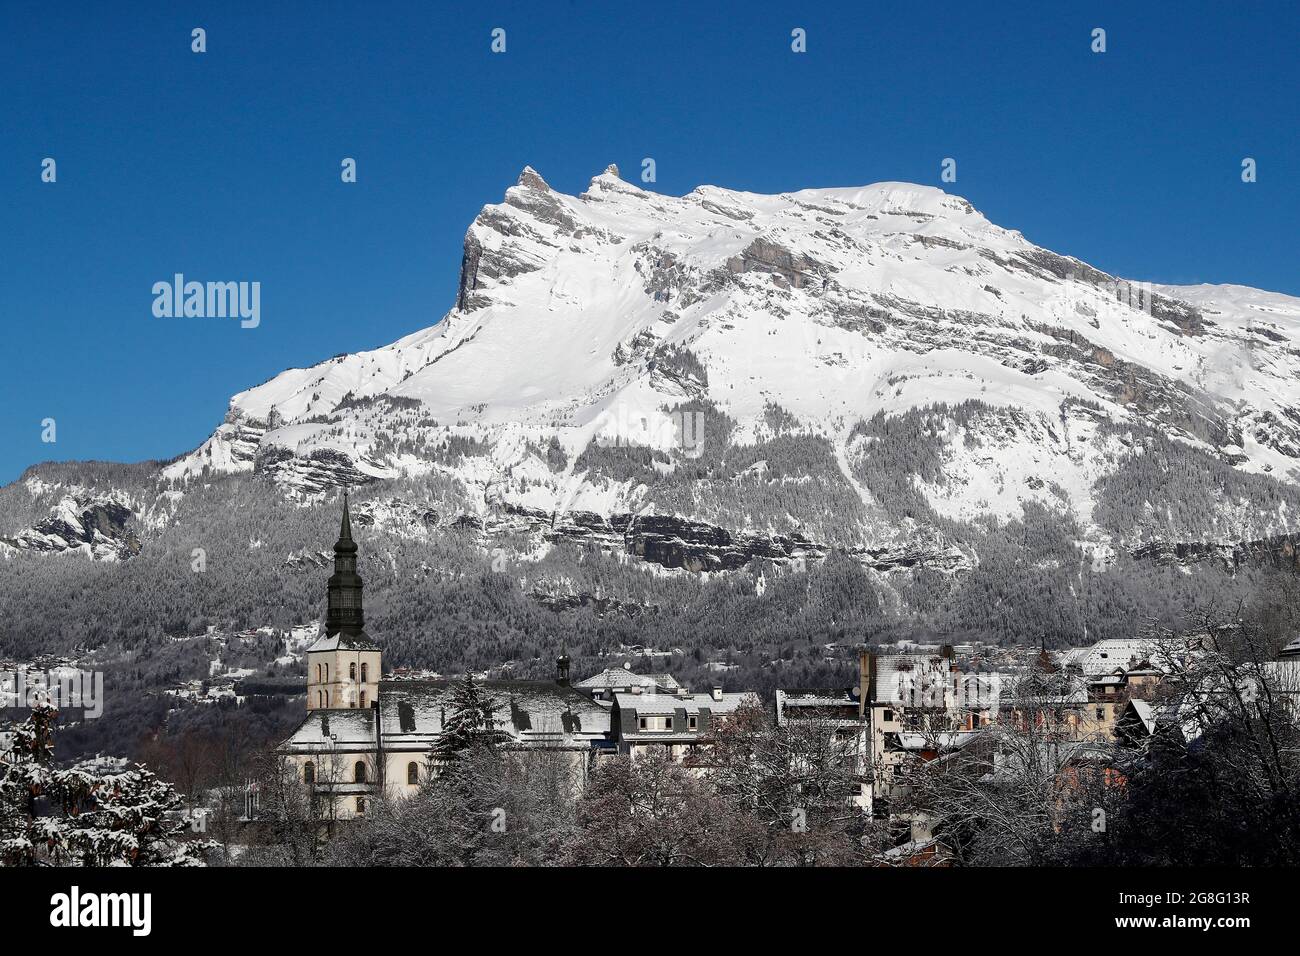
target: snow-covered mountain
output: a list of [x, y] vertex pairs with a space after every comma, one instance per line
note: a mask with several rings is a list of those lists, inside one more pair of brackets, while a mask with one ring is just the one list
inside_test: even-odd
[[[530, 167], [499, 203], [484, 207], [466, 234], [457, 302], [441, 321], [387, 346], [288, 371], [231, 399], [226, 420], [202, 446], [165, 468], [167, 479], [258, 469], [287, 489], [310, 493], [343, 483], [441, 473], [457, 485], [470, 512], [564, 516], [677, 515], [742, 533], [785, 535], [880, 549], [924, 533], [870, 482], [871, 459], [892, 421], [919, 414], [938, 457], [906, 479], [939, 519], [1016, 518], [1030, 501], [1069, 514], [1101, 554], [1115, 542], [1094, 514], [1099, 483], [1164, 438], [1249, 474], [1270, 475], [1289, 485], [1300, 479], [1300, 299], [1236, 286], [1153, 286], [1124, 282], [991, 223], [966, 201], [935, 188], [899, 183], [762, 195], [704, 186], [680, 198], [651, 193], [622, 180], [612, 165], [578, 197], [557, 193]], [[1228, 541], [1291, 531], [1286, 495], [1273, 506], [1224, 499], [1220, 536]], [[713, 462], [710, 444], [778, 452], [781, 439], [793, 455], [826, 456], [834, 473], [771, 469], [771, 454]], [[640, 470], [611, 465], [619, 446], [643, 450]], [[800, 504], [799, 489], [811, 480], [836, 488]], [[760, 487], [768, 504], [746, 504]]]

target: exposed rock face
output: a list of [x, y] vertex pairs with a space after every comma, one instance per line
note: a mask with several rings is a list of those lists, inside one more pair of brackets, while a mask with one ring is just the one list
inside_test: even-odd
[[1261, 559], [1300, 568], [1300, 533], [1290, 533], [1257, 540], [1241, 542], [1163, 542], [1138, 548], [1133, 553], [1133, 557], [1162, 564], [1190, 565], [1206, 561], [1219, 561], [1228, 569], [1238, 568], [1253, 560]]
[[[549, 540], [591, 543], [610, 551], [626, 553], [667, 568], [696, 572], [739, 570], [758, 557], [782, 564], [815, 563], [825, 558], [831, 547], [799, 536], [774, 535], [756, 532], [735, 532], [703, 522], [674, 516], [618, 513], [606, 517], [592, 512], [551, 513], [510, 506], [501, 520], [485, 522], [476, 516], [462, 516], [452, 523], [454, 528], [492, 534], [507, 531], [534, 531]], [[900, 546], [896, 547], [849, 549], [850, 553], [867, 568], [881, 572], [922, 567], [950, 573], [970, 569], [971, 557], [955, 546]]]
[[314, 495], [342, 487], [354, 487], [370, 483], [376, 480], [373, 474], [359, 470], [351, 457], [341, 451], [325, 448], [315, 450], [303, 458], [286, 449], [272, 446], [259, 453], [256, 463], [255, 473], [270, 479], [283, 488], [299, 494]]
[[483, 251], [481, 243], [471, 234], [467, 234], [464, 244], [460, 273], [456, 307], [459, 311], [470, 312], [487, 304], [485, 299], [474, 298], [472, 294], [477, 287], [478, 270]]
[[18, 550], [49, 553], [81, 552], [95, 560], [125, 560], [140, 552], [141, 546], [136, 534], [127, 524], [133, 517], [131, 510], [118, 501], [108, 498], [96, 498], [84, 501], [68, 495], [52, 510], [50, 516], [33, 527], [20, 532], [11, 538], [0, 538], [0, 543]]
[[361, 527], [397, 528], [420, 528], [431, 530], [439, 526], [440, 518], [438, 511], [421, 504], [415, 503], [399, 498], [386, 498], [361, 501], [351, 508], [351, 519], [354, 524]]
[[728, 260], [728, 267], [733, 273], [760, 272], [770, 273], [782, 280], [779, 284], [785, 287], [802, 288], [807, 284], [818, 280], [816, 273], [819, 264], [810, 257], [793, 251], [767, 238], [761, 237], [756, 239], [738, 256]]

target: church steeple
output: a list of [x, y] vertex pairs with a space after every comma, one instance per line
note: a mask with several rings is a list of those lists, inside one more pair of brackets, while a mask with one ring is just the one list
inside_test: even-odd
[[328, 583], [328, 608], [326, 622], [326, 632], [330, 637], [342, 633], [351, 636], [363, 635], [364, 620], [362, 595], [363, 591], [363, 581], [356, 572], [358, 548], [352, 537], [348, 499], [345, 489], [343, 510], [339, 538], [334, 547], [335, 559], [335, 570]]

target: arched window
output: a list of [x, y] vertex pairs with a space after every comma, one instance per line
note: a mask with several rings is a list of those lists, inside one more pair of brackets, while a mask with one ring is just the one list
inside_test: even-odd
[[307, 761], [303, 767], [303, 780], [305, 784], [314, 784], [315, 780], [315, 769], [313, 761]]
[[414, 785], [419, 783], [419, 768], [417, 762], [412, 761], [408, 763], [407, 773], [408, 783]]
[[351, 680], [355, 680], [357, 672], [356, 662], [351, 662], [350, 667], [349, 676]]
[[360, 707], [365, 709], [366, 705], [366, 692], [363, 690], [361, 690], [359, 695], [360, 701]]
[[361, 663], [361, 680], [363, 683], [367, 681], [368, 665], [365, 663]]
[[316, 680], [317, 683], [323, 683], [323, 675], [322, 666], [319, 662], [317, 665]]
[[324, 676], [324, 682], [327, 683], [329, 682], [329, 664], [325, 663], [323, 668]]
[[366, 783], [366, 766], [364, 761], [357, 761], [354, 768], [354, 781], [357, 783]]

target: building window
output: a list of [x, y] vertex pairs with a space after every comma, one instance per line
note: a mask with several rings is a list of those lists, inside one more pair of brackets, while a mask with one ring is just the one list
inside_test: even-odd
[[361, 682], [365, 683], [367, 681], [368, 667], [367, 663], [361, 663]]
[[365, 811], [365, 797], [356, 797], [356, 813], [359, 815], [363, 815]]
[[366, 783], [366, 766], [364, 761], [357, 761], [354, 768], [354, 781], [357, 783]]
[[315, 780], [315, 769], [313, 761], [309, 761], [304, 764], [303, 771], [303, 780], [305, 784], [314, 784]]
[[366, 692], [363, 690], [361, 690], [359, 695], [360, 699], [360, 707], [365, 708], [366, 706]]
[[351, 681], [356, 679], [357, 666], [355, 662], [349, 664], [350, 668], [349, 674]]
[[1104, 719], [1104, 709], [1099, 706], [1096, 710], [1096, 719], [1100, 720]]
[[408, 765], [407, 772], [408, 784], [414, 785], [419, 783], [419, 768], [417, 762], [409, 762]]
[[688, 716], [688, 729], [692, 731], [698, 730], [697, 729], [698, 720], [696, 716]]

